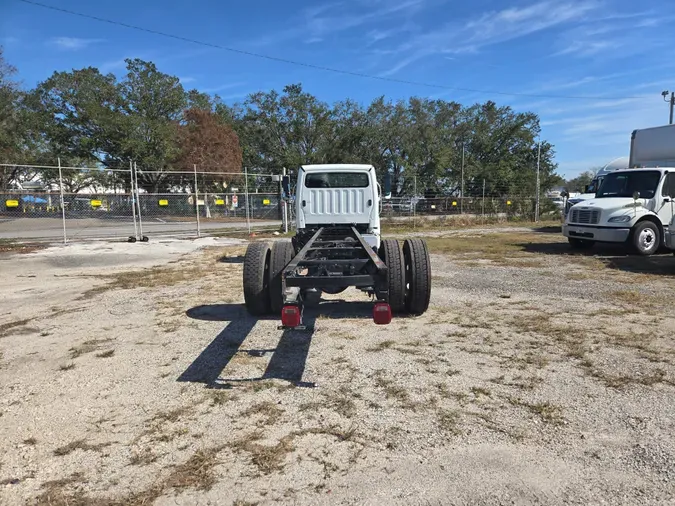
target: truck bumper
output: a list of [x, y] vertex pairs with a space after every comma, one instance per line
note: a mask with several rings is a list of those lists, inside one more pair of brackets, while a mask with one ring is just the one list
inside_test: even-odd
[[628, 240], [630, 232], [630, 228], [601, 228], [564, 224], [562, 228], [564, 237], [601, 242], [616, 243], [622, 243]]

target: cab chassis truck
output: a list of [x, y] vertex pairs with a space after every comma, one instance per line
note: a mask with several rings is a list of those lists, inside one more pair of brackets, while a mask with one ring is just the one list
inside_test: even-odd
[[299, 169], [296, 190], [296, 234], [291, 240], [255, 241], [248, 245], [244, 260], [243, 281], [245, 305], [249, 313], [255, 316], [281, 314], [281, 329], [303, 329], [303, 310], [306, 300], [322, 293], [337, 294], [354, 286], [374, 298], [373, 319], [376, 324], [389, 324], [393, 314], [421, 315], [428, 309], [431, 290], [431, 266], [426, 242], [420, 238], [407, 239], [400, 243], [397, 239], [380, 239], [381, 194], [372, 165], [304, 165]]

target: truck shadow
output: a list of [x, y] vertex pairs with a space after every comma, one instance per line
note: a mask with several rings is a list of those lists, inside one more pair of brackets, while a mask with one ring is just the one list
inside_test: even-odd
[[531, 243], [518, 245], [525, 252], [548, 255], [554, 255], [570, 257], [574, 256], [581, 257], [595, 258], [604, 263], [606, 268], [639, 274], [654, 274], [670, 276], [675, 276], [675, 258], [670, 251], [660, 251], [654, 255], [645, 257], [627, 252], [625, 247], [621, 245], [597, 244], [589, 251], [572, 251], [568, 243], [560, 243]]
[[[372, 304], [367, 302], [347, 302], [339, 300], [323, 301], [315, 307], [306, 307], [304, 311], [303, 323], [308, 326], [309, 330], [279, 330], [280, 339], [275, 349], [243, 349], [244, 342], [259, 321], [280, 321], [277, 316], [261, 317], [253, 317], [246, 310], [243, 304], [224, 304], [197, 306], [185, 312], [188, 317], [199, 320], [228, 322], [226, 326], [186, 369], [178, 378], [177, 382], [203, 383], [207, 388], [218, 389], [232, 389], [236, 384], [257, 382], [273, 379], [280, 379], [301, 387], [315, 387], [314, 383], [302, 381], [316, 321], [321, 317], [372, 318]], [[272, 356], [262, 376], [250, 378], [229, 378], [220, 376], [237, 353], [245, 353], [253, 357], [262, 357], [271, 352]]]

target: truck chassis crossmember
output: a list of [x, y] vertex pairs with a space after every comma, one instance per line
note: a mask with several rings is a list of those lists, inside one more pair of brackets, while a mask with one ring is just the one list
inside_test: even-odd
[[[388, 299], [387, 279], [387, 267], [356, 229], [355, 227], [320, 227], [284, 269], [285, 288], [318, 289], [327, 290], [351, 287], [365, 288], [371, 290], [379, 301]], [[285, 292], [285, 302], [293, 302], [292, 295]]]

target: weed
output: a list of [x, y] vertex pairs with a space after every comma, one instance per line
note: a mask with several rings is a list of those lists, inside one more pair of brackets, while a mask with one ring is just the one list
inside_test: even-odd
[[7, 337], [11, 335], [18, 334], [30, 333], [36, 330], [32, 328], [27, 328], [27, 325], [34, 319], [30, 319], [26, 319], [18, 320], [12, 322], [8, 322], [0, 325], [0, 338]]
[[69, 350], [71, 359], [77, 358], [84, 354], [90, 353], [99, 350], [102, 344], [108, 343], [112, 339], [94, 339], [90, 340], [84, 341], [81, 345], [74, 347]]
[[384, 340], [386, 341], [382, 341], [375, 346], [370, 348], [366, 349], [366, 351], [373, 352], [377, 352], [382, 351], [388, 349], [392, 347], [396, 344], [395, 341], [389, 340]]
[[538, 415], [544, 422], [558, 424], [562, 422], [563, 420], [561, 407], [553, 404], [548, 401], [535, 403], [530, 403], [520, 398], [508, 398], [512, 405], [524, 407], [534, 414]]
[[96, 354], [95, 356], [99, 358], [109, 358], [113, 356], [115, 352], [114, 348], [110, 350], [107, 350], [107, 351]]
[[461, 417], [459, 412], [454, 410], [437, 410], [437, 418], [440, 428], [444, 431], [450, 433], [454, 435], [460, 435], [461, 431], [459, 427], [459, 424]]
[[72, 442], [64, 446], [56, 448], [53, 452], [55, 456], [64, 456], [68, 455], [74, 451], [78, 450], [87, 451], [100, 451], [104, 448], [109, 446], [113, 443], [100, 443], [92, 445], [87, 443], [85, 439], [81, 439]]
[[156, 461], [158, 457], [154, 454], [150, 448], [146, 448], [142, 451], [138, 452], [133, 452], [130, 459], [129, 463], [132, 465], [147, 465], [152, 463]]
[[375, 385], [383, 389], [387, 398], [393, 398], [405, 403], [409, 402], [409, 394], [404, 388], [397, 385], [392, 381], [384, 377], [383, 372], [380, 370], [376, 372], [375, 379]]
[[251, 463], [255, 465], [262, 474], [268, 474], [283, 469], [283, 462], [287, 454], [293, 451], [294, 448], [291, 442], [293, 436], [287, 436], [283, 438], [275, 445], [264, 445], [256, 442], [261, 438], [260, 433], [254, 432], [230, 444], [235, 451], [243, 451], [249, 453], [251, 459]]
[[280, 419], [284, 412], [284, 411], [271, 401], [264, 401], [250, 407], [241, 413], [240, 416], [247, 417], [258, 415], [264, 417], [264, 420], [259, 421], [258, 426], [265, 425], [273, 425]]
[[355, 395], [343, 387], [339, 393], [333, 393], [326, 396], [326, 404], [339, 414], [347, 418], [351, 418], [355, 415], [357, 410], [355, 402], [350, 398]]
[[37, 444], [37, 439], [34, 437], [30, 437], [24, 440], [23, 439], [23, 444], [33, 446]]
[[164, 487], [178, 489], [192, 488], [199, 490], [208, 490], [217, 482], [214, 471], [214, 467], [218, 464], [217, 456], [221, 448], [216, 446], [215, 448], [202, 449], [198, 450], [185, 462], [175, 467], [163, 483]]
[[470, 390], [476, 397], [480, 397], [481, 395], [489, 397], [491, 396], [491, 394], [490, 390], [480, 387], [471, 387]]
[[589, 372], [591, 376], [602, 381], [608, 387], [618, 389], [625, 387], [632, 384], [636, 384], [646, 386], [652, 386], [658, 384], [667, 384], [675, 387], [675, 381], [666, 378], [666, 372], [661, 369], [657, 369], [653, 372], [635, 376], [625, 375], [615, 375], [607, 374], [597, 369], [591, 369]]
[[70, 362], [72, 363], [60, 365], [59, 368], [60, 371], [67, 371], [71, 370], [75, 368], [75, 363], [74, 363]]

